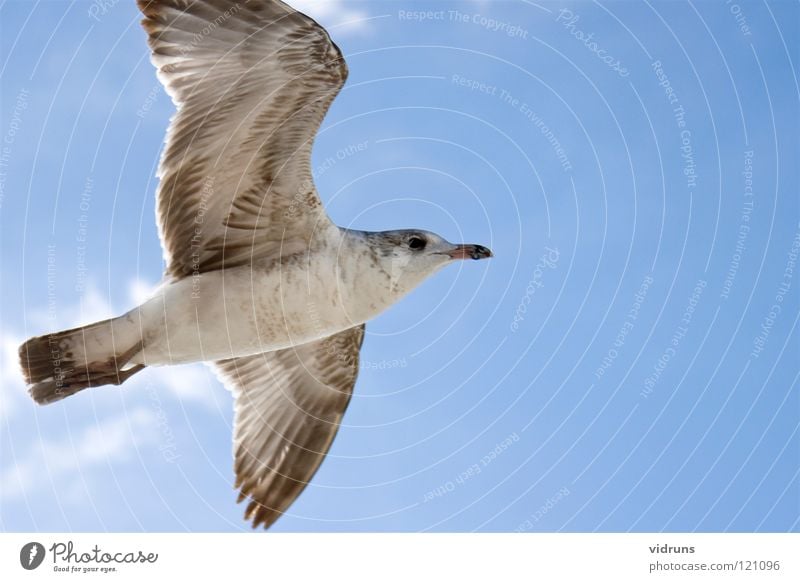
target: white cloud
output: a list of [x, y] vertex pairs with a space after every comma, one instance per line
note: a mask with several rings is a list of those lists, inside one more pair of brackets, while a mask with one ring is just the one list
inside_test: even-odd
[[131, 302], [135, 305], [139, 305], [145, 302], [152, 297], [159, 284], [153, 284], [138, 278], [136, 278], [129, 282], [129, 286], [128, 291]]
[[77, 303], [64, 305], [56, 300], [51, 309], [47, 307], [35, 308], [29, 308], [25, 314], [28, 332], [37, 335], [50, 332], [57, 329], [66, 329], [106, 319], [115, 315], [114, 309], [108, 299], [108, 295], [103, 293], [93, 284], [89, 283], [85, 286], [85, 291]]
[[[126, 386], [141, 388], [137, 384], [146, 379], [154, 386], [165, 386], [176, 399], [203, 405], [212, 410], [218, 409], [217, 393], [224, 394], [219, 388], [219, 383], [212, 372], [200, 363], [188, 365], [150, 368], [132, 378]], [[114, 307], [93, 283], [87, 283], [85, 292], [78, 303], [64, 306], [57, 305], [55, 319], [47, 308], [29, 310], [27, 314], [28, 333], [37, 335], [87, 324], [121, 314], [125, 309]], [[16, 409], [20, 401], [28, 397], [24, 381], [20, 370], [17, 350], [24, 339], [24, 331], [0, 332], [0, 379], [4, 396], [0, 400], [0, 420], [9, 417]], [[161, 283], [155, 284], [136, 278], [128, 283], [128, 294], [132, 303], [139, 304], [145, 301]]]
[[69, 489], [80, 489], [81, 475], [96, 465], [107, 463], [113, 466], [128, 459], [132, 450], [155, 442], [159, 434], [152, 411], [139, 407], [120, 415], [105, 419], [82, 429], [71, 438], [64, 436], [55, 439], [44, 439], [16, 455], [12, 466], [4, 468], [0, 478], [0, 499], [15, 499], [24, 494], [29, 494], [53, 481]]
[[337, 35], [366, 30], [369, 24], [369, 14], [365, 11], [353, 7], [354, 3], [343, 0], [290, 0], [289, 4], [297, 10], [309, 16], [326, 28], [334, 39]]
[[115, 315], [113, 307], [104, 295], [93, 284], [87, 284], [85, 292], [78, 303], [63, 306], [56, 302], [52, 311], [46, 307], [35, 309], [28, 309], [25, 315], [26, 321], [26, 330], [0, 330], [0, 385], [2, 392], [0, 399], [0, 421], [9, 419], [16, 411], [21, 402], [29, 398], [20, 367], [18, 352], [19, 346], [30, 336], [43, 334], [62, 329], [67, 329], [105, 319]]
[[18, 348], [22, 340], [14, 334], [0, 333], [0, 388], [3, 394], [0, 398], [0, 421], [12, 415], [22, 398], [27, 397], [24, 382], [19, 365], [18, 356]]
[[219, 396], [226, 397], [226, 392], [220, 388], [220, 384], [209, 368], [202, 364], [186, 364], [188, 365], [170, 366], [149, 368], [150, 384], [165, 386], [177, 400], [184, 402], [192, 402], [203, 405], [212, 410], [217, 410], [219, 406], [218, 401]]

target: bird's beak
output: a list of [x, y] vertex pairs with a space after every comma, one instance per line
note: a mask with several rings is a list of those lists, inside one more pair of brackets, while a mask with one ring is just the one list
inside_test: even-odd
[[492, 257], [493, 255], [490, 249], [480, 245], [460, 244], [458, 245], [454, 245], [452, 249], [445, 253], [452, 259], [469, 259], [478, 260]]

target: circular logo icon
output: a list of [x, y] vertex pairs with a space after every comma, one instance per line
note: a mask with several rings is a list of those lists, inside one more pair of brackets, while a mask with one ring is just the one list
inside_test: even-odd
[[29, 542], [23, 546], [20, 552], [20, 562], [23, 568], [27, 570], [33, 570], [41, 565], [45, 557], [45, 549], [43, 545], [37, 542]]

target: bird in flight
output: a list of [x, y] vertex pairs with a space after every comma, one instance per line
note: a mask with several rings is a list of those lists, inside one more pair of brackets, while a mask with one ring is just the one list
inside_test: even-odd
[[278, 0], [137, 0], [158, 76], [177, 108], [168, 131], [158, 173], [157, 218], [166, 267], [164, 282], [150, 299], [119, 317], [29, 339], [19, 349], [21, 364], [31, 395], [40, 405], [57, 401], [89, 387], [122, 383], [145, 367], [209, 361], [235, 397], [234, 464], [239, 501], [248, 500], [245, 519], [268, 528], [304, 489], [327, 453], [352, 394], [366, 322], [380, 314], [444, 265], [460, 259], [483, 259], [493, 255], [485, 246], [450, 243], [434, 233], [416, 229], [370, 232], [340, 228], [329, 219], [313, 184], [311, 165], [311, 146], [324, 115], [347, 79], [348, 69], [342, 54], [322, 26]]

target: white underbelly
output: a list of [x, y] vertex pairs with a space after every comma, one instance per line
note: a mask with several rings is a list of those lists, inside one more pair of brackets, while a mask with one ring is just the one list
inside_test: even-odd
[[143, 334], [143, 352], [132, 361], [152, 366], [225, 359], [281, 349], [323, 338], [363, 322], [353, 321], [342, 305], [339, 286], [333, 273], [310, 273], [300, 265], [273, 270], [240, 268], [190, 277], [169, 285], [139, 308]]

